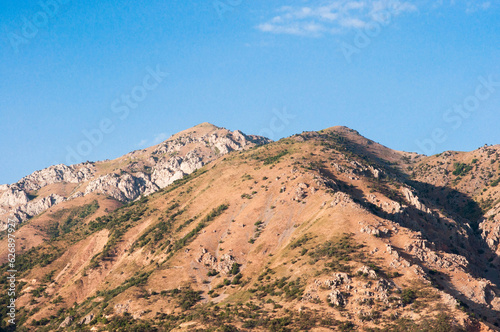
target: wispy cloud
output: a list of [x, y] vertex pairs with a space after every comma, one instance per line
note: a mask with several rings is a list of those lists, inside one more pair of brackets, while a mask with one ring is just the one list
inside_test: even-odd
[[136, 147], [141, 148], [146, 147], [148, 142], [148, 140], [144, 139], [143, 139], [135, 145]]
[[482, 11], [486, 11], [494, 7], [495, 3], [491, 1], [481, 1], [459, 0], [436, 0], [430, 4], [432, 4], [431, 8], [436, 9], [444, 6], [453, 7], [460, 7], [464, 9], [467, 14], [475, 13]]
[[160, 143], [166, 140], [170, 136], [166, 133], [159, 133], [153, 140], [153, 145], [159, 144]]
[[445, 7], [456, 7], [463, 10], [468, 14], [486, 11], [498, 6], [491, 1], [449, 0], [378, 0], [374, 1], [362, 0], [325, 0], [327, 2], [313, 1], [311, 5], [299, 6], [284, 6], [278, 9], [274, 17], [260, 24], [256, 28], [263, 32], [277, 34], [284, 34], [301, 36], [318, 37], [329, 34], [339, 34], [367, 27], [371, 24], [384, 22], [389, 18], [393, 18], [410, 12], [434, 10]]
[[339, 34], [350, 30], [363, 28], [374, 22], [382, 22], [389, 16], [398, 16], [404, 13], [417, 11], [417, 7], [410, 2], [394, 0], [363, 1], [345, 0], [337, 0], [335, 1], [330, 1], [321, 5], [297, 7], [287, 6], [281, 7], [273, 18], [257, 26], [260, 31], [277, 34], [283, 34], [318, 37], [327, 34]]
[[146, 147], [155, 145], [160, 143], [164, 141], [169, 138], [170, 135], [166, 134], [168, 133], [159, 133], [161, 134], [157, 134], [152, 140], [147, 139], [143, 139], [139, 142], [136, 145], [137, 148], [144, 148]]
[[468, 1], [466, 5], [467, 5], [466, 11], [469, 15], [470, 14], [480, 11], [485, 11], [491, 8], [491, 4], [492, 5], [490, 1], [480, 1], [476, 2]]

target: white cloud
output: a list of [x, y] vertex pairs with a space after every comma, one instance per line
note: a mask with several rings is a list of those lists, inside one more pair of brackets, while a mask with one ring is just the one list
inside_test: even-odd
[[485, 11], [491, 8], [491, 2], [489, 1], [482, 1], [476, 2], [468, 1], [466, 5], [467, 6], [466, 11], [469, 14], [474, 13], [480, 11]]
[[146, 147], [148, 142], [148, 140], [145, 139], [141, 140], [138, 144], [137, 142], [136, 147], [141, 148]]
[[153, 141], [153, 145], [155, 145], [160, 143], [166, 140], [169, 136], [167, 133], [160, 133], [155, 137]]
[[156, 145], [164, 141], [169, 138], [169, 135], [166, 133], [159, 133], [161, 134], [157, 134], [152, 140], [144, 139], [143, 139], [139, 142], [136, 145], [137, 148], [143, 148], [151, 146]]
[[[376, 22], [386, 22], [400, 15], [417, 11], [416, 0], [378, 0], [374, 1], [362, 0], [326, 0], [322, 4], [318, 4], [319, 1], [310, 1], [317, 3], [299, 7], [295, 6], [284, 6], [277, 10], [277, 15], [260, 24], [256, 28], [263, 32], [278, 34], [318, 37], [327, 34], [340, 34], [356, 29], [364, 28]], [[418, 0], [420, 10], [434, 10], [445, 7], [457, 7], [469, 14], [489, 10], [497, 6], [491, 1], [449, 0]]]
[[287, 6], [283, 7], [278, 10], [278, 15], [263, 23], [256, 26], [260, 31], [277, 34], [283, 34], [318, 37], [327, 34], [337, 34], [354, 29], [362, 28], [373, 22], [380, 22], [385, 20], [389, 17], [397, 16], [404, 13], [416, 11], [417, 7], [410, 2], [394, 0], [360, 1], [348, 0], [335, 0], [321, 5], [297, 7]]
[[492, 9], [493, 7], [497, 7], [495, 2], [489, 1], [482, 1], [460, 0], [436, 0], [432, 1], [425, 1], [423, 4], [431, 9], [438, 9], [444, 7], [457, 7], [460, 9], [465, 11], [465, 13], [470, 14], [482, 11], [486, 11]]

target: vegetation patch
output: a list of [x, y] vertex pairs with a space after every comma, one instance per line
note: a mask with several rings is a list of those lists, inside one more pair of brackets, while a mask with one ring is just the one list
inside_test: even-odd
[[351, 267], [346, 263], [358, 258], [360, 260], [364, 258], [363, 254], [357, 251], [364, 246], [356, 244], [352, 238], [352, 234], [345, 234], [337, 239], [328, 241], [318, 246], [313, 250], [309, 251], [309, 256], [313, 259], [309, 264], [313, 264], [322, 259], [326, 260], [325, 266], [328, 270], [342, 272], [350, 272]]
[[126, 280], [123, 284], [116, 288], [112, 290], [106, 291], [97, 291], [95, 296], [104, 296], [104, 301], [102, 302], [107, 302], [113, 298], [126, 290], [131, 287], [136, 286], [138, 287], [146, 285], [147, 281], [149, 277], [153, 271], [143, 272], [141, 273], [137, 272], [136, 275]]
[[276, 163], [284, 156], [290, 153], [289, 152], [288, 150], [284, 150], [273, 156], [270, 156], [264, 159], [264, 165], [270, 165]]
[[458, 176], [464, 176], [472, 170], [473, 168], [472, 166], [464, 163], [456, 163], [455, 162], [454, 167], [453, 175]]
[[312, 235], [310, 234], [306, 234], [304, 235], [295, 241], [290, 245], [290, 247], [292, 250], [296, 248], [301, 247], [305, 244], [310, 240], [312, 239]]
[[196, 227], [181, 239], [175, 242], [173, 250], [176, 251], [182, 248], [186, 245], [193, 241], [200, 231], [207, 226], [207, 224], [223, 213], [223, 212], [229, 208], [229, 204], [222, 204], [214, 209], [200, 221]]
[[278, 296], [284, 298], [284, 300], [289, 301], [300, 299], [302, 296], [305, 288], [304, 284], [299, 277], [293, 281], [289, 281], [290, 277], [283, 277], [279, 279], [272, 280], [266, 276], [265, 277], [261, 275], [259, 279], [260, 284], [254, 284], [254, 288], [249, 289], [250, 292], [255, 294], [259, 300], [268, 296]]
[[187, 288], [175, 289], [167, 291], [162, 291], [161, 294], [162, 296], [168, 295], [172, 296], [177, 299], [179, 305], [181, 309], [186, 310], [191, 308], [198, 302], [202, 299], [200, 291], [195, 291], [189, 287]]

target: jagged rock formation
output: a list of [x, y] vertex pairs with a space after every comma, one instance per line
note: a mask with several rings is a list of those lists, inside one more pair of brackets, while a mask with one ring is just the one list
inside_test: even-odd
[[[149, 195], [200, 168], [219, 157], [236, 150], [244, 150], [252, 147], [270, 142], [268, 139], [253, 135], [245, 135], [240, 130], [232, 131], [204, 123], [175, 135], [159, 145], [143, 150], [135, 151], [124, 156], [115, 161], [109, 161], [94, 163], [85, 163], [71, 166], [57, 165], [32, 173], [14, 184], [0, 186], [0, 231], [6, 228], [5, 218], [9, 217], [20, 222], [24, 221], [36, 215], [61, 202], [94, 193], [106, 195], [123, 202], [133, 201], [142, 195]], [[41, 197], [37, 197], [37, 192], [52, 185], [61, 185], [68, 189], [61, 192], [60, 188], [54, 188], [56, 193]], [[109, 168], [115, 164], [121, 164], [110, 171]]]
[[92, 178], [95, 172], [95, 167], [90, 163], [85, 163], [80, 165], [68, 166], [62, 164], [53, 166], [47, 168], [33, 173], [25, 177], [16, 183], [17, 187], [26, 192], [35, 191], [40, 189], [48, 185], [62, 182], [73, 183], [80, 183], [88, 180]]
[[14, 206], [27, 204], [29, 200], [28, 196], [26, 192], [14, 186], [10, 187], [7, 186], [5, 191], [3, 193], [0, 198], [0, 206], [6, 207], [10, 207]]
[[133, 175], [126, 173], [120, 175], [115, 173], [107, 174], [89, 182], [85, 189], [84, 196], [94, 192], [101, 193], [112, 197], [120, 201], [130, 201], [135, 199], [142, 195], [148, 195], [158, 190], [159, 188], [156, 184], [152, 183], [146, 174], [139, 172]]
[[230, 254], [225, 254], [221, 255], [220, 259], [218, 259], [211, 254], [205, 249], [203, 247], [201, 254], [197, 259], [197, 263], [201, 263], [205, 266], [218, 273], [222, 273], [226, 275], [230, 272], [233, 265], [236, 261], [234, 257]]

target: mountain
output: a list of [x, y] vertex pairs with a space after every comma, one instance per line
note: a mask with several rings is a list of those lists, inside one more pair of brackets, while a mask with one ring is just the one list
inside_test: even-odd
[[[334, 127], [317, 132], [304, 132], [276, 142], [203, 124], [175, 135], [160, 145], [126, 155], [116, 160], [70, 166], [57, 166], [33, 174], [12, 185], [2, 187], [5, 214], [22, 212], [30, 202], [61, 198], [45, 210], [26, 215], [16, 230], [18, 254], [15, 265], [19, 272], [16, 305], [19, 330], [184, 331], [482, 331], [499, 331], [500, 315], [499, 265], [500, 210], [500, 146], [486, 146], [471, 152], [446, 152], [432, 157], [391, 150], [346, 127]], [[4, 318], [8, 297], [3, 290], [0, 306]], [[8, 239], [3, 233], [0, 248], [7, 248]], [[1, 284], [8, 288], [6, 275]], [[5, 263], [6, 250], [0, 255]]]
[[[19, 222], [24, 221], [43, 212], [57, 204], [95, 193], [106, 195], [122, 202], [132, 201], [143, 195], [148, 195], [166, 186], [210, 162], [215, 159], [232, 151], [245, 149], [270, 142], [268, 139], [252, 135], [248, 136], [237, 130], [233, 132], [207, 123], [203, 123], [192, 128], [174, 135], [161, 144], [142, 150], [135, 151], [115, 160], [99, 162], [89, 162], [72, 166], [56, 165], [29, 175], [14, 184], [0, 186], [0, 217], [4, 221], [7, 215]], [[0, 229], [5, 230], [7, 226], [3, 222]]]

